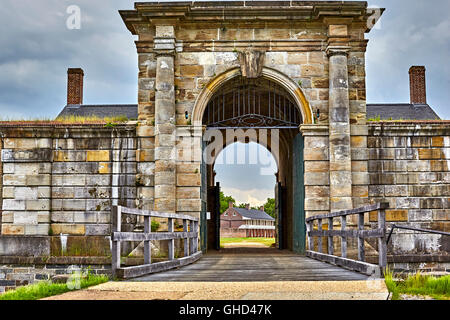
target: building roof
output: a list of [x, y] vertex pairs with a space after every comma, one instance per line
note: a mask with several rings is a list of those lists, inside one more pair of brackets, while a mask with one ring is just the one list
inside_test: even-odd
[[244, 208], [239, 208], [233, 207], [233, 209], [237, 211], [241, 216], [252, 219], [267, 220], [269, 220], [274, 221], [275, 219], [267, 214], [266, 212], [258, 210], [250, 209], [248, 210]]
[[100, 118], [119, 116], [126, 116], [130, 120], [138, 118], [138, 106], [135, 104], [129, 104], [125, 105], [66, 105], [59, 115], [56, 117], [59, 118], [73, 116], [94, 116]]
[[[374, 119], [379, 117], [382, 120], [440, 120], [440, 118], [428, 104], [367, 104], [367, 119]], [[138, 119], [138, 106], [135, 104], [129, 104], [125, 105], [66, 105], [57, 118], [72, 116], [95, 116], [100, 118], [118, 116], [125, 116], [129, 119]]]
[[440, 118], [428, 104], [367, 104], [367, 119], [381, 118], [379, 120], [435, 120]]

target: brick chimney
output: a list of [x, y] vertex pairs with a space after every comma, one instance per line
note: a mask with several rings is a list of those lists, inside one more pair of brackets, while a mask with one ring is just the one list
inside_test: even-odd
[[426, 70], [424, 66], [412, 66], [409, 71], [410, 79], [410, 104], [427, 104], [426, 97], [426, 83], [425, 72]]
[[250, 204], [245, 204], [245, 209], [248, 210], [250, 209]]
[[229, 208], [233, 208], [234, 204], [232, 201], [229, 201]]
[[262, 211], [264, 211], [264, 206], [260, 206], [259, 210]]
[[74, 105], [83, 104], [83, 81], [84, 73], [81, 68], [69, 68], [67, 72], [68, 76], [67, 95], [67, 105]]

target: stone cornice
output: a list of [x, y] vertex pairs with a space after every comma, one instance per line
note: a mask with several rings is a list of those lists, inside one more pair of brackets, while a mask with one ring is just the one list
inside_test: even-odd
[[328, 57], [336, 56], [339, 55], [348, 56], [348, 54], [350, 51], [350, 47], [346, 46], [340, 46], [342, 47], [336, 46], [332, 46], [334, 47], [327, 47], [326, 52]]
[[302, 124], [300, 127], [300, 131], [302, 132], [303, 136], [328, 136], [329, 134], [329, 127], [328, 125], [308, 124]]
[[175, 54], [176, 42], [174, 38], [154, 38], [153, 45], [153, 52], [158, 56], [174, 56]]
[[[298, 52], [301, 51], [324, 51], [327, 47], [326, 38], [323, 40], [312, 40], [300, 39], [296, 40], [292, 39], [284, 40], [216, 40], [204, 40], [178, 41], [174, 44], [176, 49], [185, 52], [208, 52], [212, 51], [221, 52], [240, 51], [244, 50], [250, 46], [256, 50], [273, 51]], [[366, 50], [368, 39], [363, 40], [350, 40], [347, 48], [349, 52], [365, 52]], [[154, 52], [154, 41], [135, 41], [138, 53], [149, 53]]]
[[[135, 3], [135, 10], [123, 10], [119, 11], [128, 29], [134, 34], [138, 34], [137, 28], [138, 24], [157, 24], [159, 20], [183, 22], [203, 22], [219, 25], [226, 21], [241, 22], [259, 22], [263, 21], [270, 22], [278, 21], [287, 22], [291, 21], [318, 22], [332, 18], [343, 18], [356, 23], [366, 22], [373, 18], [373, 9], [367, 8], [367, 1], [350, 1], [346, 2], [338, 1], [269, 1], [263, 2], [257, 1], [253, 2], [247, 1], [213, 2], [196, 2], [188, 1], [178, 2], [155, 2]], [[369, 26], [365, 32], [371, 31]]]

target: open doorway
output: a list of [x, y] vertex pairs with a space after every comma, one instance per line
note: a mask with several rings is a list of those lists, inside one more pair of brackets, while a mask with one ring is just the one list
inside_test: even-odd
[[220, 187], [219, 195], [220, 207], [220, 213], [219, 244], [221, 249], [248, 248], [274, 248], [276, 244], [276, 228], [275, 195], [276, 175], [278, 171], [275, 159], [267, 148], [255, 142], [243, 143], [237, 142], [227, 146], [217, 157], [214, 167], [215, 181]]
[[[236, 228], [246, 229], [245, 237], [257, 238], [261, 235], [267, 236], [266, 230], [275, 228], [275, 246], [279, 249], [288, 249], [298, 253], [304, 253], [305, 244], [303, 162], [303, 136], [298, 130], [303, 121], [303, 115], [298, 103], [284, 86], [268, 78], [246, 79], [238, 75], [224, 83], [209, 99], [203, 110], [201, 119], [203, 128], [202, 139], [202, 211], [200, 228], [202, 250], [206, 251], [212, 249], [220, 250], [221, 241], [221, 213], [220, 192], [223, 191], [223, 197], [230, 196], [235, 200], [233, 208], [249, 204], [249, 215], [241, 214], [242, 220]], [[267, 203], [267, 199], [272, 199], [274, 221], [260, 219], [263, 215], [256, 212]], [[256, 164], [253, 170], [263, 170], [271, 180], [256, 187], [257, 181], [261, 174], [251, 175], [249, 164]], [[235, 175], [230, 175], [232, 166], [236, 164]], [[246, 177], [245, 180], [237, 179], [236, 176]], [[232, 182], [225, 182], [233, 176]], [[268, 167], [267, 158], [272, 165]], [[225, 155], [221, 162], [220, 156]]]

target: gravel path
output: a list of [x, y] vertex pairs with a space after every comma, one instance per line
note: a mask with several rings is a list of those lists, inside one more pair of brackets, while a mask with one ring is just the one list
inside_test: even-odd
[[228, 282], [224, 283], [210, 282], [109, 282], [84, 290], [66, 293], [62, 295], [48, 298], [44, 300], [387, 300], [388, 293], [383, 280], [374, 280], [372, 281], [308, 281], [304, 282], [290, 281], [266, 282]]

